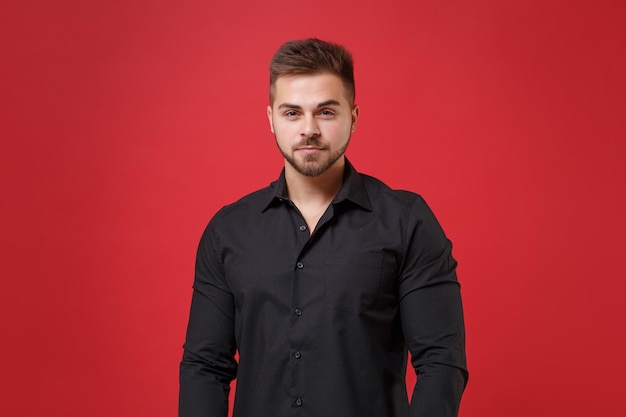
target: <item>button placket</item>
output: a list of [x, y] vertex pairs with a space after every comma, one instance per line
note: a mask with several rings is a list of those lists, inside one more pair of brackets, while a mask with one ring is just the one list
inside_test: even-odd
[[[295, 305], [292, 310], [295, 316], [292, 323], [294, 330], [293, 339], [290, 348], [291, 354], [290, 367], [294, 381], [300, 381], [295, 383], [291, 390], [292, 402], [293, 406], [298, 408], [303, 406], [303, 401], [300, 396], [304, 387], [302, 384], [304, 359], [302, 352], [298, 349], [301, 345], [302, 332], [305, 330], [305, 322], [299, 320], [303, 314], [302, 308], [296, 306], [302, 301], [300, 292], [302, 289], [300, 288], [294, 291], [294, 297], [293, 301]], [[306, 271], [305, 264], [308, 260], [306, 255], [312, 243], [309, 233], [310, 229], [302, 219], [295, 223], [295, 231], [298, 241], [301, 245], [296, 258], [294, 273], [294, 286], [301, 286], [307, 282], [303, 281], [307, 273]]]

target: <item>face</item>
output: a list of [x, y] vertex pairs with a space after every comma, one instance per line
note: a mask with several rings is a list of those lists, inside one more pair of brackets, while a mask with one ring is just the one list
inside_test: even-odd
[[305, 176], [314, 177], [322, 174], [343, 158], [349, 142], [351, 134], [355, 129], [359, 110], [357, 106], [352, 106], [345, 97], [343, 83], [338, 76], [330, 74], [314, 74], [310, 75], [283, 76], [277, 79], [274, 87], [274, 103], [267, 109], [271, 130], [275, 136], [277, 144], [287, 163], [285, 169], [292, 169]]

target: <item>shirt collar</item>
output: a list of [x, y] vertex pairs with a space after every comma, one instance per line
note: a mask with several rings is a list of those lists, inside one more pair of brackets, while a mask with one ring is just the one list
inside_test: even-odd
[[[346, 158], [342, 186], [340, 190], [331, 204], [338, 204], [344, 201], [349, 201], [359, 206], [368, 211], [372, 211], [372, 207], [364, 184], [361, 176]], [[263, 212], [275, 204], [288, 200], [284, 168], [283, 168], [278, 179], [270, 185], [271, 190], [269, 200], [263, 207]]]

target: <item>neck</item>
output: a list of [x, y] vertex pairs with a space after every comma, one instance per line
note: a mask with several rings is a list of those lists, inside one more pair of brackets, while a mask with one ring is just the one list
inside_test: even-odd
[[341, 158], [335, 163], [329, 169], [320, 175], [315, 177], [310, 177], [303, 175], [298, 172], [288, 163], [285, 164], [285, 176], [288, 195], [291, 200], [298, 206], [327, 205], [332, 201], [342, 186], [345, 163], [345, 158]]

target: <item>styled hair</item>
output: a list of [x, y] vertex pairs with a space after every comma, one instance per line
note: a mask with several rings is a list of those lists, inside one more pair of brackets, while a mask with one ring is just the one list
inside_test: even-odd
[[342, 80], [346, 98], [350, 104], [354, 106], [355, 92], [355, 87], [352, 56], [348, 50], [341, 45], [312, 38], [300, 40], [292, 40], [285, 43], [276, 51], [270, 62], [270, 103], [273, 105], [275, 85], [278, 78], [286, 76], [329, 73], [337, 76]]

